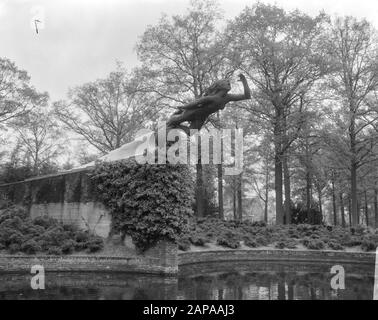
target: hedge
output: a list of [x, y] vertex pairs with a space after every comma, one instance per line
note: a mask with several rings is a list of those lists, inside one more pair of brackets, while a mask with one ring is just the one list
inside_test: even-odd
[[108, 163], [104, 162], [97, 164], [91, 176], [96, 188], [96, 193], [111, 213], [112, 221], [111, 234], [120, 233], [123, 238], [127, 235], [131, 236], [133, 242], [140, 251], [144, 251], [154, 245], [160, 240], [176, 242], [181, 235], [186, 232], [189, 218], [192, 214], [193, 188], [193, 181], [188, 166], [168, 164], [161, 165], [155, 164], [138, 164], [133, 158], [121, 161]]

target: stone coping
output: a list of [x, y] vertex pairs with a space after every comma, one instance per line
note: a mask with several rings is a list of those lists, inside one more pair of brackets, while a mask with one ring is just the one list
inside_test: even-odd
[[4, 184], [0, 184], [0, 187], [5, 187], [13, 185], [16, 185], [28, 182], [46, 179], [63, 176], [75, 173], [82, 172], [88, 172], [95, 168], [93, 167], [95, 166], [87, 166], [89, 167], [72, 169], [67, 171], [63, 171], [51, 174], [40, 176], [33, 177], [20, 181], [9, 183]]
[[67, 256], [31, 255], [2, 255], [0, 258], [0, 273], [30, 273], [32, 265], [40, 265], [44, 266], [46, 272], [113, 272], [136, 273], [146, 274], [175, 275], [178, 271], [178, 267], [161, 265], [158, 257], [148, 257], [140, 256], [130, 257], [108, 256], [96, 256], [74, 255]]
[[[91, 256], [81, 255], [57, 256], [53, 255], [2, 255], [0, 258], [0, 273], [17, 272], [30, 272], [31, 262], [44, 264], [46, 272], [121, 272], [174, 275], [178, 273], [178, 268], [159, 266], [152, 266], [156, 258], [148, 257]], [[180, 252], [178, 255], [178, 267], [199, 264], [217, 262], [249, 261], [264, 262], [293, 262], [310, 263], [333, 262], [351, 264], [361, 264], [371, 266], [375, 264], [375, 252], [349, 252], [343, 251], [289, 250], [281, 249], [267, 250], [247, 249], [234, 250], [230, 250], [186, 252]]]
[[178, 256], [179, 258], [179, 266], [201, 263], [240, 261], [254, 261], [259, 262], [263, 261], [267, 262], [271, 261], [288, 262], [335, 262], [351, 264], [360, 264], [375, 265], [375, 252], [359, 252], [343, 251], [321, 250], [308, 250], [262, 249], [231, 249], [229, 250], [214, 250], [190, 252], [180, 252]]
[[[126, 257], [118, 256], [98, 256], [92, 255], [94, 256], [86, 255], [32, 255], [0, 255], [0, 259], [4, 259], [35, 260], [33, 259], [40, 260], [44, 259], [49, 260], [54, 260], [58, 259], [65, 260], [81, 260], [85, 259], [90, 260], [117, 260], [121, 261], [126, 260], [132, 260], [141, 259], [137, 257], [130, 257], [124, 256]], [[143, 257], [142, 257], [140, 258], [147, 259]]]

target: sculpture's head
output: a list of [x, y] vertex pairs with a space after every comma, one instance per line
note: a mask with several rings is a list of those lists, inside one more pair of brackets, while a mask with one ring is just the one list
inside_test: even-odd
[[205, 90], [204, 96], [207, 96], [214, 95], [222, 91], [225, 93], [223, 94], [225, 94], [231, 90], [231, 85], [229, 80], [228, 79], [225, 79], [217, 81], [210, 86], [210, 87]]

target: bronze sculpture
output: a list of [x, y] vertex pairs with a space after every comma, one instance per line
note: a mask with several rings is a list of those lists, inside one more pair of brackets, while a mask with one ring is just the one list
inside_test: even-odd
[[[177, 107], [178, 110], [167, 120], [167, 129], [172, 129], [177, 128], [182, 129], [188, 134], [190, 129], [195, 129], [200, 130], [210, 115], [224, 108], [228, 102], [246, 100], [251, 98], [250, 89], [244, 75], [240, 73], [239, 77], [244, 87], [244, 94], [227, 94], [231, 89], [231, 85], [228, 79], [221, 80], [216, 82], [206, 90], [203, 96], [196, 100], [183, 106]], [[189, 122], [189, 126], [182, 125], [182, 122]]]

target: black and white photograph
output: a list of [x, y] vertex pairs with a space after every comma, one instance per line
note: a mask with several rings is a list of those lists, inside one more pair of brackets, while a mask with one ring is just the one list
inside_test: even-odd
[[378, 300], [378, 0], [0, 0], [0, 300], [123, 300], [133, 318], [242, 319], [240, 313], [258, 300]]

